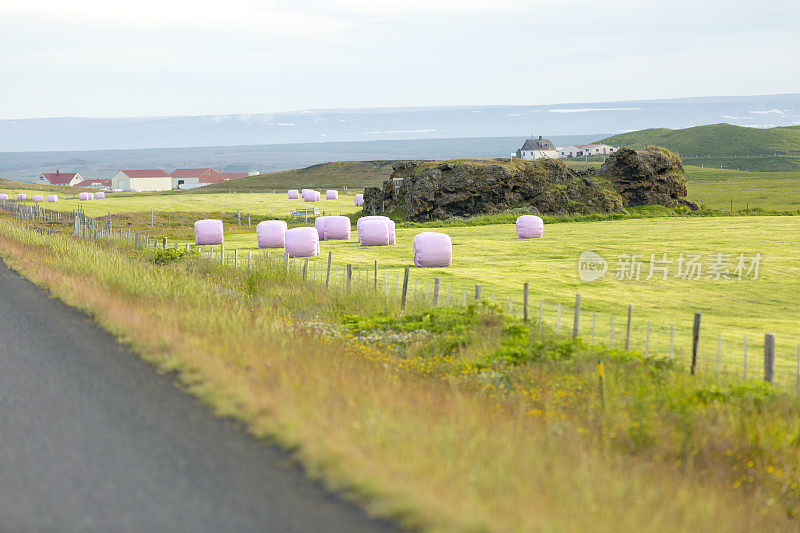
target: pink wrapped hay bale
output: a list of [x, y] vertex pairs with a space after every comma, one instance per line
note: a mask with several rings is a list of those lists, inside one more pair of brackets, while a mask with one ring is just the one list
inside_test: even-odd
[[298, 227], [286, 231], [285, 236], [285, 250], [289, 258], [300, 257], [311, 257], [318, 256], [320, 252], [319, 238], [316, 229], [312, 227]]
[[[363, 217], [359, 222], [357, 229], [359, 244], [362, 246], [386, 246], [390, 244], [390, 227], [388, 221], [385, 217]], [[364, 220], [366, 218], [369, 220]]]
[[89, 198], [89, 200], [94, 200], [95, 198], [95, 194], [93, 193], [87, 193]]
[[89, 193], [84, 192], [80, 192], [82, 193], [79, 193], [79, 201], [86, 201], [90, 200], [90, 198]]
[[288, 199], [299, 199], [300, 195], [298, 190], [289, 190], [287, 194], [288, 194]]
[[543, 235], [544, 226], [543, 221], [540, 217], [533, 215], [522, 215], [516, 219], [516, 229], [518, 238], [522, 239], [535, 238], [541, 238]]
[[452, 244], [450, 236], [444, 233], [432, 232], [422, 232], [415, 236], [413, 242], [413, 259], [415, 267], [443, 267], [450, 266], [452, 262]]
[[139, 193], [141, 192], [141, 190], [137, 188], [134, 188], [130, 190], [132, 191], [130, 192]]
[[94, 199], [99, 199], [97, 200], [104, 199], [105, 199], [105, 193], [103, 192], [98, 192], [94, 194]]
[[9, 198], [8, 195], [8, 194], [3, 193], [1, 194], [0, 195], [0, 200], [7, 200]]
[[364, 205], [364, 201], [363, 194], [359, 193], [356, 193], [354, 199], [354, 205], [357, 206], [362, 206]]
[[44, 196], [42, 195], [34, 195], [33, 200], [36, 203], [44, 202]]
[[56, 203], [58, 202], [58, 198], [57, 195], [53, 194], [54, 195], [48, 195], [47, 200], [48, 202], [52, 203]]
[[328, 217], [324, 216], [320, 216], [315, 219], [315, 228], [318, 234], [318, 240], [324, 240], [324, 220]]
[[24, 194], [20, 193], [16, 195], [16, 199], [19, 200], [23, 200], [27, 199], [27, 196]]
[[195, 222], [194, 228], [196, 245], [218, 245], [223, 244], [224, 240], [223, 231], [223, 224], [221, 220], [215, 219], [203, 219]]
[[320, 197], [321, 197], [320, 193], [317, 191], [309, 190], [304, 196], [304, 201], [309, 202], [315, 202], [320, 201]]
[[325, 216], [323, 223], [323, 236], [324, 240], [349, 240], [351, 236], [351, 220], [346, 216]]
[[257, 241], [259, 249], [268, 248], [283, 248], [285, 243], [285, 234], [287, 230], [287, 222], [278, 220], [272, 220], [270, 221], [263, 221], [258, 224], [256, 230]]
[[[395, 230], [395, 222], [388, 218], [388, 217], [377, 215], [358, 218], [356, 226], [360, 246], [366, 246], [385, 245], [380, 243], [384, 240], [381, 238], [376, 236], [378, 244], [365, 244], [362, 235], [362, 226], [369, 221], [382, 221], [386, 226], [385, 232], [386, 234], [386, 245], [392, 245], [396, 243]], [[376, 226], [370, 222], [372, 230], [369, 230], [373, 233], [380, 230], [380, 226]]]
[[327, 190], [326, 193], [326, 200], [334, 200], [338, 199], [338, 191], [336, 190]]

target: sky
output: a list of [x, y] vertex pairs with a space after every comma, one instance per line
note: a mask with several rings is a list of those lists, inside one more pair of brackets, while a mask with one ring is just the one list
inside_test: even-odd
[[796, 0], [743, 1], [663, 0], [328, 0], [138, 0], [134, 2], [83, 0], [0, 0], [0, 118], [164, 116], [266, 113], [310, 109], [521, 104], [526, 105], [700, 96], [800, 93], [800, 3]]

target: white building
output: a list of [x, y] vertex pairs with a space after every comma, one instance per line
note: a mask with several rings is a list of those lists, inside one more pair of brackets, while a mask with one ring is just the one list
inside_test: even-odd
[[517, 150], [516, 155], [517, 158], [528, 160], [547, 159], [555, 159], [559, 157], [558, 151], [553, 143], [548, 139], [543, 139], [541, 135], [536, 139], [530, 138], [526, 140], [521, 148]]
[[605, 155], [612, 154], [618, 150], [618, 148], [603, 144], [583, 144], [581, 145], [570, 145], [561, 150], [559, 155], [563, 158], [568, 158], [589, 156], [596, 155]]
[[123, 191], [128, 191], [136, 189], [142, 191], [167, 191], [172, 189], [172, 177], [162, 169], [129, 169], [120, 171], [112, 177], [112, 189], [119, 189]]
[[58, 185], [73, 186], [85, 180], [76, 172], [61, 173], [58, 169], [56, 172], [42, 173], [31, 183], [38, 184], [45, 184]]

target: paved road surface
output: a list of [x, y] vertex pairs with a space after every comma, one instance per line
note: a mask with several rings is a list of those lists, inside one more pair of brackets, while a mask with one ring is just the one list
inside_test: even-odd
[[361, 510], [332, 496], [289, 464], [289, 457], [279, 449], [260, 444], [232, 423], [215, 418], [193, 398], [176, 388], [171, 377], [161, 375], [90, 322], [84, 315], [52, 299], [0, 262], [0, 510], [0, 531], [343, 531], [392, 531], [390, 524], [369, 520]]

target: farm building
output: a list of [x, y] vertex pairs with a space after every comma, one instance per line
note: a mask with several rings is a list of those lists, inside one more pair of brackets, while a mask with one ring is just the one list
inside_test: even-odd
[[570, 145], [561, 150], [560, 157], [565, 158], [581, 157], [595, 155], [607, 155], [612, 154], [618, 150], [618, 148], [603, 144], [584, 144], [580, 145]]
[[95, 179], [93, 180], [84, 180], [78, 183], [74, 184], [75, 187], [94, 188], [111, 189], [111, 179]]
[[211, 168], [193, 168], [189, 169], [177, 169], [170, 173], [172, 180], [172, 189], [179, 189], [190, 188], [186, 186], [198, 186], [202, 183], [211, 183], [217, 181], [218, 172]]
[[83, 179], [78, 172], [71, 172], [61, 173], [59, 169], [55, 172], [46, 173], [42, 173], [31, 183], [38, 184], [46, 184], [57, 185], [74, 186], [78, 183], [83, 181]]
[[172, 189], [172, 177], [162, 169], [129, 169], [120, 171], [112, 178], [113, 188], [128, 191], [136, 189], [140, 191], [163, 191]]
[[516, 151], [516, 157], [527, 160], [550, 159], [555, 159], [559, 157], [559, 153], [555, 145], [548, 139], [543, 139], [541, 135], [536, 139], [530, 138], [526, 140], [521, 148]]

